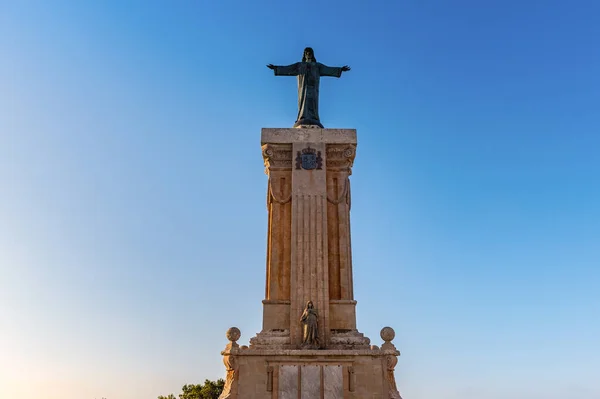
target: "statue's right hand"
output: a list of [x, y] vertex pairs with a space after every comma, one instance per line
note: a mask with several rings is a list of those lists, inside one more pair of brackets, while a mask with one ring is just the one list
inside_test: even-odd
[[276, 67], [276, 66], [272, 64], [268, 64], [267, 67], [270, 69], [274, 70]]

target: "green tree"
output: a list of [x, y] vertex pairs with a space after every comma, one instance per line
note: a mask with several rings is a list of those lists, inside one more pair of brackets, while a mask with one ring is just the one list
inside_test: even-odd
[[182, 388], [182, 393], [179, 395], [179, 399], [217, 399], [223, 390], [224, 384], [223, 378], [216, 381], [217, 382], [206, 379], [204, 384], [190, 385], [185, 384]]
[[[179, 399], [218, 399], [224, 387], [224, 379], [219, 379], [216, 381], [211, 381], [207, 379], [203, 384], [187, 384], [182, 387], [182, 392], [179, 396]], [[167, 396], [160, 395], [157, 399], [177, 399], [172, 393]]]

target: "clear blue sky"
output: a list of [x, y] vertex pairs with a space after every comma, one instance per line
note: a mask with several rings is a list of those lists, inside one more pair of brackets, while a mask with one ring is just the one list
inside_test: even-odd
[[251, 1], [24, 1], [0, 2], [0, 346], [0, 397], [20, 399], [147, 399], [179, 390], [182, 385], [225, 376], [220, 356], [228, 326], [239, 326], [243, 344], [261, 328], [266, 239], [265, 180], [260, 149], [260, 128], [292, 126], [296, 115], [296, 79], [275, 76], [264, 65], [296, 63], [306, 45], [314, 48], [318, 61], [334, 66], [349, 64], [353, 71], [321, 81], [321, 118], [326, 127], [357, 128], [359, 144], [353, 175], [352, 238], [359, 328], [378, 345], [381, 326], [393, 325], [402, 354], [397, 369], [397, 382], [405, 399], [596, 399], [600, 397], [600, 100], [600, 3], [596, 1], [509, 0], [293, 2]]

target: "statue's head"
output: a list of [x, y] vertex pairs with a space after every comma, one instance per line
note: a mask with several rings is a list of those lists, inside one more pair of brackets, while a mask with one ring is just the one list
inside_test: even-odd
[[308, 310], [309, 309], [313, 309], [314, 305], [313, 307], [313, 303], [312, 301], [308, 301], [306, 306]]
[[313, 49], [310, 47], [306, 47], [304, 50], [302, 61], [303, 62], [308, 62], [313, 61], [311, 62], [316, 62], [316, 58], [315, 58]]

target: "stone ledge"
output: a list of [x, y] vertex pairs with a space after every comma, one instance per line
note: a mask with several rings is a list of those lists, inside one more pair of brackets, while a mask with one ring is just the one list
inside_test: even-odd
[[289, 300], [266, 300], [266, 299], [261, 302], [264, 304], [281, 304], [288, 305], [292, 302]]
[[373, 356], [377, 357], [390, 355], [399, 356], [400, 352], [396, 350], [382, 350], [377, 348], [369, 349], [346, 350], [340, 349], [327, 349], [313, 350], [291, 349], [254, 349], [250, 348], [246, 349], [233, 348], [228, 352], [226, 351], [222, 352], [223, 355], [228, 354], [239, 356], [281, 356], [286, 357], [290, 356], [297, 358], [307, 357], [305, 358], [324, 357], [322, 356], [331, 357]]
[[310, 128], [262, 128], [261, 135], [261, 145], [267, 144], [288, 143], [322, 143], [357, 144], [357, 138], [356, 129], [332, 129]]
[[250, 339], [250, 346], [249, 350], [263, 350], [272, 348], [281, 350], [290, 347], [290, 330], [271, 330], [263, 331], [259, 332], [256, 336]]
[[356, 330], [346, 331], [341, 332], [339, 331], [332, 330], [330, 337], [330, 344], [334, 349], [357, 350], [365, 349], [374, 350], [373, 348], [369, 349], [370, 339], [366, 337], [361, 333]]

